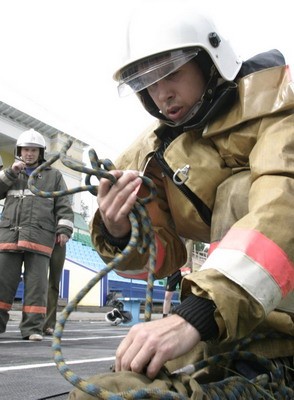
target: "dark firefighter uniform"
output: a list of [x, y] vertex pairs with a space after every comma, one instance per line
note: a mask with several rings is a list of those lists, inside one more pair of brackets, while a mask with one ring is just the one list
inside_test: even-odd
[[[70, 237], [73, 230], [73, 214], [68, 197], [44, 198], [34, 195], [28, 188], [28, 176], [24, 171], [17, 176], [10, 167], [0, 172], [0, 198], [6, 198], [0, 222], [0, 333], [5, 331], [9, 316], [8, 312], [11, 308], [18, 285], [22, 267], [24, 262], [24, 283], [23, 316], [20, 326], [21, 333], [24, 339], [34, 333], [42, 334], [42, 330], [46, 309], [49, 261], [57, 234], [64, 234]], [[41, 190], [48, 191], [58, 191], [66, 189], [66, 185], [59, 170], [49, 167], [37, 176], [36, 186]]]

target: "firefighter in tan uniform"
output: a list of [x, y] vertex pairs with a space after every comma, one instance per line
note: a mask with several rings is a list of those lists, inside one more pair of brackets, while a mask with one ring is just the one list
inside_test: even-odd
[[[203, 348], [206, 355], [211, 354], [213, 341], [219, 353], [225, 347], [254, 333], [272, 331], [280, 335], [280, 339], [255, 342], [249, 347], [252, 352], [273, 359], [279, 358], [293, 370], [294, 340], [294, 304], [293, 299], [294, 277], [293, 205], [294, 183], [294, 88], [284, 57], [276, 50], [265, 52], [243, 62], [210, 19], [198, 14], [197, 6], [170, 6], [162, 8], [156, 3], [156, 8], [139, 6], [129, 23], [127, 31], [126, 56], [114, 77], [121, 95], [134, 91], [145, 108], [158, 122], [139, 137], [115, 163], [117, 170], [112, 172], [118, 179], [114, 186], [107, 180], [101, 180], [98, 196], [98, 208], [92, 223], [92, 237], [95, 247], [106, 262], [112, 260], [129, 242], [131, 226], [128, 216], [138, 196], [144, 195], [140, 172], [152, 179], [157, 188], [157, 197], [147, 206], [154, 228], [158, 255], [156, 269], [157, 279], [169, 275], [185, 262], [186, 252], [180, 237], [210, 243], [210, 254], [200, 269], [186, 276], [182, 281], [181, 303], [169, 317], [133, 326], [116, 351], [115, 374], [92, 380], [111, 391], [116, 384], [121, 390], [125, 389], [123, 374], [131, 389], [132, 372], [142, 374], [142, 378], [133, 375], [134, 388], [147, 387], [156, 377], [164, 364], [171, 372], [203, 357]], [[116, 273], [142, 278], [148, 266], [149, 254], [140, 254], [135, 248], [123, 264], [118, 267]], [[262, 372], [262, 368], [237, 363], [231, 368], [250, 379]], [[89, 398], [74, 390], [71, 399], [84, 399]], [[289, 340], [282, 337], [283, 333], [289, 335]]]
[[[23, 339], [38, 341], [42, 340], [43, 327], [46, 311], [49, 261], [57, 235], [59, 243], [65, 244], [71, 236], [73, 229], [73, 212], [67, 197], [43, 198], [34, 195], [28, 188], [28, 180], [30, 175], [38, 165], [44, 161], [45, 141], [42, 135], [32, 129], [22, 133], [17, 140], [16, 149], [17, 161], [10, 167], [0, 171], [0, 198], [6, 198], [0, 222], [0, 333], [5, 332], [9, 314], [21, 276], [23, 265], [24, 271], [24, 291], [22, 319], [20, 324], [20, 328]], [[49, 191], [57, 191], [66, 189], [66, 185], [59, 170], [49, 167], [37, 176], [37, 186], [40, 190]]]

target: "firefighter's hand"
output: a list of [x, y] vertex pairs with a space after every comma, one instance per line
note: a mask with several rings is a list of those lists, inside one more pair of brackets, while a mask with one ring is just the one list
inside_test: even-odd
[[145, 373], [150, 379], [154, 379], [162, 366], [168, 361], [176, 358], [189, 352], [194, 346], [200, 342], [200, 334], [194, 327], [181, 317], [177, 315], [172, 315], [167, 318], [134, 325], [130, 330], [128, 334], [117, 349], [116, 356], [115, 371], [131, 371], [139, 373]]
[[15, 174], [19, 174], [22, 170], [24, 170], [26, 164], [22, 161], [17, 161], [15, 162], [14, 162], [11, 168], [12, 168], [12, 170]]
[[137, 196], [136, 196], [142, 182], [138, 171], [122, 171], [116, 170], [110, 172], [117, 178], [117, 182], [113, 185], [108, 179], [102, 178], [99, 185], [97, 200], [102, 219], [108, 231], [113, 237], [120, 238], [127, 236], [131, 229], [131, 225], [128, 217], [130, 212], [136, 201]]
[[68, 242], [69, 238], [67, 235], [63, 234], [58, 234], [56, 240], [57, 243], [62, 247]]

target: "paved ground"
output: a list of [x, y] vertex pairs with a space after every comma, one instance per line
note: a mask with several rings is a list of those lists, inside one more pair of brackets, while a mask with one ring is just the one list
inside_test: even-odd
[[[22, 340], [18, 327], [21, 315], [21, 311], [11, 311], [7, 331], [0, 335], [0, 400], [41, 400], [50, 399], [63, 400], [67, 399], [69, 391], [74, 388], [61, 374], [56, 367], [51, 346], [52, 337], [45, 337], [42, 342], [32, 342]], [[129, 326], [120, 325], [116, 327], [106, 323], [104, 317], [105, 313], [81, 312], [72, 312], [69, 317], [64, 330], [61, 344], [63, 356], [68, 367], [76, 374], [84, 379], [96, 373], [108, 372], [114, 360], [115, 350], [122, 339], [130, 328]], [[154, 314], [153, 319], [160, 316]]]

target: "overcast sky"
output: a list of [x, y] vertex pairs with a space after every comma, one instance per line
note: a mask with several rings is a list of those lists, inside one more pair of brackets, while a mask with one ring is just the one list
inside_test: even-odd
[[[153, 5], [156, 13], [156, 1], [146, 0], [0, 0], [0, 25], [1, 49], [0, 100], [6, 101], [28, 113], [34, 109], [48, 123], [56, 121], [61, 122], [59, 128], [83, 140], [93, 147], [100, 157], [113, 159], [151, 122], [151, 118], [142, 107], [135, 96], [119, 99], [112, 75], [119, 62], [123, 27], [133, 5], [144, 4], [149, 7]], [[241, 55], [245, 59], [255, 54], [275, 47], [283, 52], [288, 63], [294, 66], [293, 26], [292, 0], [282, 0], [278, 2], [271, 2], [264, 0], [231, 1], [205, 0], [208, 9]], [[179, 6], [184, 6], [186, 0], [179, 0]], [[168, 8], [171, 1], [166, 0]]]

